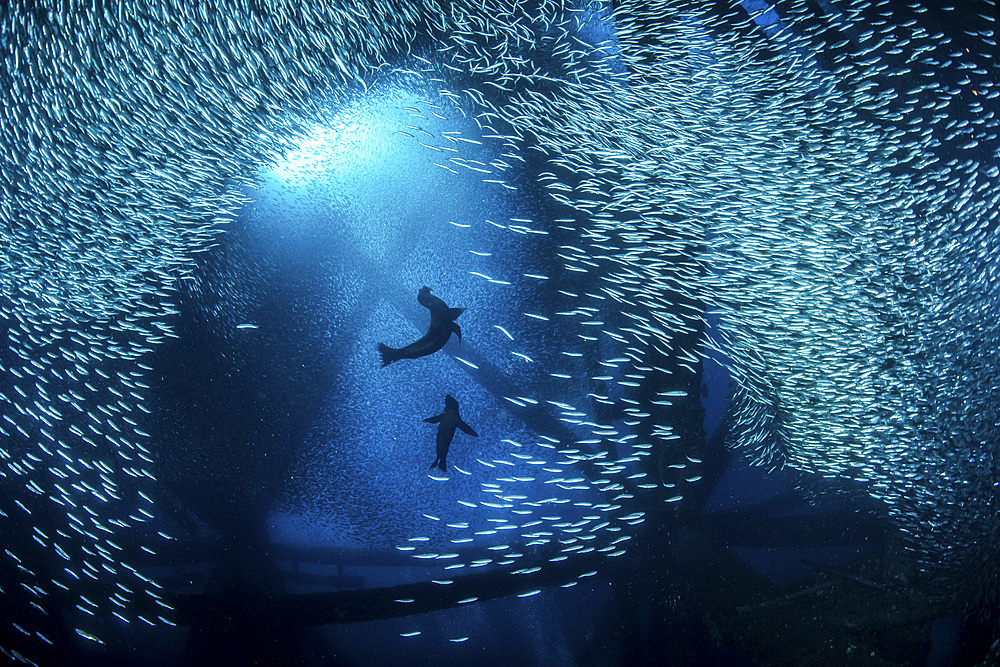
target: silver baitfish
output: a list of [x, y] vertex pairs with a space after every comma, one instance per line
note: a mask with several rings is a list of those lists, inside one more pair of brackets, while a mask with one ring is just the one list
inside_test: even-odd
[[[244, 189], [340, 108], [374, 103], [385, 82], [400, 81], [427, 94], [407, 104], [395, 130], [434, 170], [457, 183], [473, 178], [507, 206], [505, 218], [453, 219], [448, 231], [468, 256], [468, 283], [521, 308], [515, 316], [483, 317], [481, 354], [454, 353], [453, 366], [492, 385], [519, 428], [498, 434], [446, 515], [430, 514], [427, 540], [403, 526], [385, 532], [402, 549], [444, 568], [514, 567], [514, 575], [588, 554], [619, 556], [651, 503], [677, 503], [700, 475], [661, 409], [683, 398], [707, 349], [700, 344], [711, 319], [710, 347], [725, 356], [736, 385], [737, 444], [767, 465], [788, 467], [878, 500], [927, 561], [953, 572], [972, 566], [996, 593], [997, 553], [997, 254], [998, 168], [995, 6], [985, 0], [970, 8], [882, 2], [788, 3], [779, 11], [678, 0], [636, 3], [493, 2], [265, 2], [10, 3], [0, 15], [0, 287], [0, 315], [6, 343], [0, 350], [0, 530], [3, 534], [4, 651], [27, 659], [68, 632], [99, 643], [106, 622], [172, 624], [159, 585], [120, 553], [154, 552], [168, 536], [158, 526], [155, 444], [144, 427], [153, 377], [145, 360], [175, 334], [178, 292], [248, 199]], [[482, 546], [476, 557], [458, 557], [454, 544]], [[517, 274], [500, 257], [525, 257]], [[232, 328], [250, 336], [257, 324], [239, 321]]]

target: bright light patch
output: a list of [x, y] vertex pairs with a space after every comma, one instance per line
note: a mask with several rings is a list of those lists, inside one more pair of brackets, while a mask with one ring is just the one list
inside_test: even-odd
[[402, 153], [409, 153], [402, 144], [398, 132], [407, 121], [410, 113], [404, 110], [418, 103], [411, 93], [398, 89], [361, 99], [338, 110], [322, 123], [314, 123], [307, 126], [297, 145], [278, 161], [268, 175], [288, 185], [297, 187], [311, 185], [321, 180], [391, 161], [398, 161]]
[[335, 150], [337, 133], [331, 129], [314, 126], [309, 136], [302, 139], [298, 147], [289, 152], [276, 166], [270, 174], [287, 182], [315, 180], [325, 175], [330, 170], [329, 157]]
[[361, 156], [387, 151], [385, 118], [375, 114], [372, 109], [349, 109], [333, 119], [332, 124], [324, 126], [313, 124], [300, 140], [299, 144], [277, 163], [269, 175], [293, 186], [309, 185], [352, 166], [357, 165]]

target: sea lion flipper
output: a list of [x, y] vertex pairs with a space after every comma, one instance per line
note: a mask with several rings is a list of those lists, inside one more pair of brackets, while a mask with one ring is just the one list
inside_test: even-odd
[[426, 418], [423, 421], [427, 423], [438, 423], [442, 420], [443, 414], [438, 415]]
[[398, 349], [389, 347], [383, 343], [378, 343], [378, 349], [383, 367], [384, 367], [402, 358], [403, 356], [402, 351]]
[[450, 325], [450, 332], [456, 334], [458, 338], [459, 344], [461, 344], [462, 338], [462, 334], [461, 327], [457, 323], [453, 321]]
[[477, 432], [471, 428], [468, 424], [461, 420], [460, 419], [457, 425], [464, 433], [474, 437], [479, 437]]
[[461, 314], [465, 312], [466, 308], [460, 308], [457, 307], [453, 308], [447, 308], [447, 317], [452, 320], [457, 319]]

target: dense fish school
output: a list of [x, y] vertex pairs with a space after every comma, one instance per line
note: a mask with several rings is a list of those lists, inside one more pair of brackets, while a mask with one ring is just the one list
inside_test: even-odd
[[[0, 12], [0, 324], [0, 524], [4, 652], [25, 659], [66, 632], [98, 643], [107, 620], [154, 625], [175, 623], [158, 584], [129, 562], [128, 553], [154, 552], [169, 536], [157, 527], [155, 449], [143, 426], [150, 387], [145, 357], [172, 335], [179, 285], [193, 279], [200, 254], [218, 242], [259, 176], [337, 108], [363, 100], [379, 79], [410, 82], [434, 93], [419, 111], [462, 119], [476, 130], [423, 136], [417, 123], [402, 130], [448, 172], [472, 173], [503, 195], [541, 186], [553, 218], [494, 222], [530, 250], [536, 237], [559, 246], [551, 263], [518, 277], [473, 272], [500, 292], [515, 281], [543, 282], [554, 297], [495, 333], [528, 374], [507, 399], [513, 412], [545, 409], [563, 425], [480, 461], [479, 483], [448, 515], [428, 519], [452, 529], [403, 541], [401, 548], [446, 567], [514, 566], [522, 573], [589, 553], [621, 556], [650, 503], [682, 503], [686, 487], [698, 483], [698, 463], [656, 411], [690, 392], [682, 377], [710, 353], [724, 359], [736, 383], [733, 443], [767, 466], [790, 466], [812, 487], [876, 499], [947, 586], [974, 579], [996, 596], [1000, 530], [998, 432], [998, 156], [996, 6], [992, 3], [782, 2], [776, 10], [690, 0], [615, 3], [501, 2], [304, 3], [279, 1], [90, 3], [13, 1]], [[466, 543], [487, 546], [495, 554], [465, 563], [449, 550]], [[569, 332], [554, 349], [519, 347], [521, 340], [543, 340], [546, 332]], [[485, 511], [497, 522], [493, 530], [476, 530]], [[528, 163], [539, 173], [531, 185], [522, 181]]]

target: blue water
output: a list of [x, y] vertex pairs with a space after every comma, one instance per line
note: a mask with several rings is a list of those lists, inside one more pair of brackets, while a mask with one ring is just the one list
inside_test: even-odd
[[[806, 495], [795, 472], [754, 466], [726, 439], [734, 386], [718, 352], [704, 350], [694, 430], [705, 434], [698, 460], [679, 450], [660, 465], [691, 465], [691, 485], [655, 497], [598, 490], [582, 477], [583, 464], [554, 454], [569, 439], [593, 439], [599, 461], [625, 460], [625, 476], [645, 469], [631, 447], [647, 437], [648, 417], [633, 418], [627, 364], [665, 363], [654, 355], [637, 360], [627, 341], [592, 334], [627, 309], [600, 296], [593, 276], [566, 268], [578, 237], [574, 213], [548, 197], [539, 183], [546, 166], [528, 156], [503, 173], [503, 184], [484, 176], [496, 160], [511, 160], [508, 145], [486, 133], [435, 82], [389, 73], [301, 129], [298, 144], [260, 174], [260, 188], [243, 190], [248, 202], [225, 226], [216, 246], [199, 256], [193, 278], [180, 283], [176, 333], [151, 356], [151, 415], [138, 417], [155, 442], [160, 514], [150, 525], [175, 537], [144, 569], [172, 594], [211, 595], [269, 605], [283, 596], [392, 587], [449, 578], [441, 563], [464, 562], [466, 547], [527, 567], [554, 553], [496, 526], [527, 519], [508, 510], [537, 502], [566, 525], [589, 520], [608, 499], [649, 515], [642, 529], [615, 525], [631, 550], [567, 589], [548, 581], [533, 597], [508, 596], [401, 618], [301, 627], [259, 622], [250, 614], [174, 630], [103, 624], [105, 646], [67, 646], [68, 662], [115, 664], [477, 664], [481, 665], [756, 664], [760, 657], [718, 625], [729, 579], [760, 583], [759, 610], [817, 582], [844, 584], [844, 572], [887, 550], [892, 541], [872, 510], [833, 490]], [[380, 367], [376, 345], [402, 346], [423, 334], [429, 314], [415, 299], [422, 285], [463, 313], [457, 321], [463, 332], [430, 357]], [[969, 618], [939, 611], [921, 622], [927, 666], [963, 664]], [[423, 420], [442, 411], [446, 393], [458, 399], [463, 418], [480, 436], [458, 433], [450, 447], [448, 475], [433, 469], [436, 427]], [[580, 40], [607, 45], [613, 73], [625, 72], [611, 14], [601, 8], [581, 18]], [[778, 38], [788, 27], [777, 9], [760, 0], [738, 3], [766, 38]], [[433, 547], [441, 558], [421, 562], [412, 556]], [[710, 41], [708, 32], [692, 28], [693, 40]], [[915, 584], [901, 576], [889, 582], [902, 588]], [[704, 65], [708, 56], [693, 45], [692, 55]], [[703, 555], [704, 581], [695, 567]], [[718, 323], [707, 315], [708, 335]]]
[[[580, 327], [525, 318], [524, 312], [550, 312], [561, 299], [541, 277], [552, 271], [556, 241], [552, 236], [511, 232], [511, 218], [527, 226], [557, 215], [527, 189], [503, 198], [475, 172], [454, 174], [434, 164], [412, 138], [397, 133], [401, 108], [421, 105], [431, 92], [388, 83], [374, 91], [373, 102], [335, 114], [329, 128], [316, 127], [286, 162], [275, 166], [210, 255], [184, 303], [187, 338], [223, 357], [208, 366], [190, 363], [190, 342], [160, 364], [168, 376], [180, 366], [227, 398], [202, 414], [179, 402], [180, 437], [216, 439], [215, 459], [175, 473], [176, 488], [215, 528], [253, 519], [246, 506], [221, 507], [194, 489], [208, 485], [236, 498], [252, 498], [264, 489], [272, 500], [252, 510], [267, 516], [264, 532], [233, 531], [244, 547], [322, 547], [351, 554], [346, 565], [278, 560], [271, 573], [287, 593], [311, 593], [339, 587], [377, 588], [440, 578], [440, 569], [378, 561], [414, 536], [447, 536], [443, 517], [455, 516], [456, 500], [474, 500], [500, 459], [531, 450], [538, 435], [507, 406], [503, 394], [517, 392], [580, 405], [592, 387], [550, 380], [545, 370], [571, 369], [579, 362], [564, 357]], [[411, 617], [313, 629], [285, 637], [296, 657], [308, 663], [336, 659], [351, 664], [398, 664], [414, 654], [441, 663], [573, 665], [586, 661], [588, 642], [614, 636], [619, 597], [604, 574], [566, 590], [552, 587], [529, 599], [507, 598]], [[426, 284], [450, 305], [468, 309], [458, 320], [464, 335], [434, 356], [380, 368], [374, 348], [381, 341], [398, 347], [420, 335], [428, 315], [416, 302], [416, 288]], [[737, 456], [726, 469], [701, 511], [706, 518], [794, 493], [793, 480], [752, 467]], [[800, 558], [836, 565], [855, 558], [866, 547], [733, 547], [731, 552], [772, 582], [789, 585], [814, 573]], [[458, 398], [463, 416], [481, 437], [456, 436], [449, 457], [450, 475], [430, 472], [435, 428], [421, 419], [440, 412], [446, 392]], [[703, 366], [704, 431], [709, 439], [720, 431], [732, 388], [724, 367], [712, 357]], [[737, 665], [744, 657], [738, 647], [711, 649], [707, 644], [695, 652], [698, 661]], [[210, 636], [194, 656], [217, 656], [234, 648]], [[426, 129], [472, 131], [453, 109], [449, 124], [427, 121]], [[497, 149], [487, 143], [462, 155], [487, 164]], [[529, 497], [548, 497], [551, 488], [538, 481], [520, 488]], [[472, 528], [489, 528], [488, 513], [464, 511]], [[604, 646], [599, 665], [630, 651]], [[785, 514], [818, 511], [797, 500]], [[201, 572], [210, 585], [221, 576], [210, 567]], [[697, 646], [704, 641], [696, 625], [687, 640]], [[603, 342], [605, 359], [623, 353]], [[500, 544], [500, 536], [479, 538], [476, 544]], [[576, 500], [601, 497], [577, 492]]]

